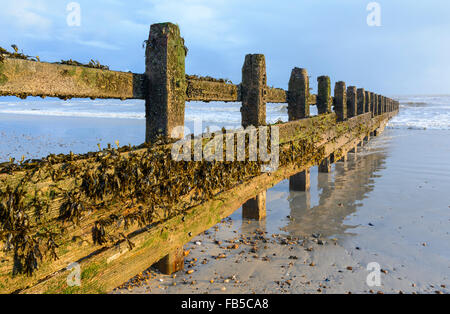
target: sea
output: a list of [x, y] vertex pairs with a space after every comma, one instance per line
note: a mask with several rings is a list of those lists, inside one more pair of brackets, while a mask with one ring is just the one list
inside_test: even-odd
[[[69, 100], [30, 98], [23, 100], [11, 97], [2, 97], [0, 101], [0, 162], [7, 161], [11, 158], [18, 160], [23, 156], [27, 159], [40, 158], [49, 154], [70, 153], [82, 153], [99, 149], [98, 145], [104, 147], [117, 141], [122, 145], [139, 145], [145, 141], [145, 104], [143, 100], [93, 100], [77, 99]], [[450, 130], [450, 95], [428, 95], [424, 96], [391, 96], [400, 102], [400, 112], [389, 124], [387, 128], [415, 130]], [[231, 128], [239, 127], [241, 119], [240, 103], [205, 102], [187, 102], [185, 114], [185, 134], [203, 132], [209, 130], [213, 131], [222, 127]], [[267, 104], [267, 121], [271, 123], [279, 121], [287, 121], [287, 104]], [[311, 115], [317, 115], [317, 107], [311, 106]]]

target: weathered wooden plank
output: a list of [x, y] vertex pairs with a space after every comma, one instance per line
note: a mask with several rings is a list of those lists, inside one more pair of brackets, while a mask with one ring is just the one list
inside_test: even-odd
[[267, 103], [287, 103], [287, 92], [284, 90], [279, 88], [269, 87], [267, 88], [267, 92], [265, 98], [265, 99]]
[[211, 80], [207, 80], [197, 79], [188, 78], [187, 92], [187, 101], [202, 101], [206, 102], [213, 101], [232, 102], [236, 102], [240, 101], [240, 86], [229, 83]]
[[86, 67], [57, 64], [18, 59], [6, 58], [0, 63], [0, 96], [16, 96], [21, 97], [32, 96], [70, 98], [102, 98], [125, 99], [144, 99], [143, 86], [143, 75], [126, 72], [120, 72]]

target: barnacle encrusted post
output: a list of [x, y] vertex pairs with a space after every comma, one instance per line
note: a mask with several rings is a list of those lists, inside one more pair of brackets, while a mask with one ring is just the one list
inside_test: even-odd
[[[309, 102], [309, 77], [306, 69], [298, 68], [294, 68], [292, 71], [289, 83], [288, 96], [288, 115], [289, 121], [293, 121], [309, 117], [310, 113]], [[310, 189], [310, 170], [308, 169], [289, 178], [290, 191], [306, 191]]]
[[334, 92], [334, 110], [336, 114], [338, 122], [339, 121], [343, 121], [347, 120], [347, 103], [346, 90], [346, 86], [345, 82], [341, 81], [337, 82], [336, 81]]
[[180, 31], [177, 25], [170, 23], [160, 23], [151, 25], [149, 38], [147, 42], [146, 53], [146, 70], [145, 74], [146, 86], [146, 142], [152, 141], [161, 135], [167, 138], [183, 138], [183, 133], [178, 127], [184, 126], [185, 102], [187, 85], [185, 73], [185, 59], [187, 51], [184, 45], [184, 40], [180, 35]]
[[[266, 125], [266, 106], [265, 97], [267, 93], [267, 82], [265, 58], [263, 54], [247, 54], [244, 63], [242, 70], [242, 83], [241, 87], [242, 103], [241, 109], [242, 125], [245, 128], [251, 126], [257, 127]], [[266, 191], [263, 191], [254, 198], [247, 201], [242, 207], [242, 214], [244, 219], [263, 220], [266, 216]]]
[[357, 88], [354, 86], [349, 86], [347, 89], [347, 99], [346, 97], [347, 105], [347, 117], [350, 118], [355, 117], [357, 114]]
[[267, 92], [267, 83], [265, 58], [263, 54], [249, 54], [246, 55], [244, 64], [242, 70], [242, 86], [241, 84], [242, 102], [241, 112], [242, 120], [242, 125], [244, 128], [252, 125], [256, 127], [266, 125], [266, 107], [265, 96]]
[[361, 115], [368, 111], [366, 111], [366, 93], [364, 88], [358, 88], [357, 91], [357, 115]]
[[318, 84], [317, 103], [318, 114], [324, 114], [331, 113], [331, 82], [329, 77], [327, 76], [321, 76], [316, 80], [318, 80]]
[[304, 118], [308, 118], [310, 114], [308, 99], [309, 101], [309, 79], [308, 74], [306, 69], [294, 68], [292, 71], [289, 83], [288, 96], [288, 113], [289, 121], [293, 121]]

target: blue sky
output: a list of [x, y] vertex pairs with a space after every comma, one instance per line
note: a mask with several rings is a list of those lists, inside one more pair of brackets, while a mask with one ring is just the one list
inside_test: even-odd
[[8, 49], [12, 43], [18, 45], [26, 54], [39, 56], [42, 61], [57, 61], [70, 58], [86, 63], [93, 57], [112, 69], [140, 73], [144, 71], [144, 50], [141, 45], [148, 36], [149, 26], [153, 23], [169, 21], [179, 24], [189, 52], [187, 59], [187, 73], [227, 78], [238, 84], [241, 79], [241, 67], [246, 53], [264, 53], [266, 58], [269, 85], [286, 88], [292, 67], [306, 67], [312, 77], [312, 88], [316, 88], [316, 76], [329, 75], [333, 82], [343, 80], [349, 85], [354, 85], [387, 95], [414, 94], [450, 94], [450, 1], [444, 0], [412, 1], [408, 0], [379, 0], [381, 7], [381, 27], [368, 27], [366, 20], [369, 13], [366, 9], [369, 0], [179, 0], [145, 0], [137, 1], [103, 0], [93, 1], [77, 0], [81, 8], [81, 27], [68, 27], [66, 5], [72, 1], [52, 0], [0, 0], [2, 8], [0, 12], [0, 46]]

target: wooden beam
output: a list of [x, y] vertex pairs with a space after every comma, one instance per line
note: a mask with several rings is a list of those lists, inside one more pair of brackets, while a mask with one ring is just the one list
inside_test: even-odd
[[187, 83], [187, 101], [202, 101], [207, 102], [212, 101], [235, 102], [240, 101], [240, 86], [224, 82], [217, 81], [204, 79], [198, 79], [188, 78]]
[[144, 99], [143, 86], [143, 75], [126, 72], [120, 72], [93, 68], [31, 61], [29, 60], [6, 58], [0, 62], [0, 96], [17, 96], [23, 98], [27, 96], [55, 97], [66, 98], [98, 98], [129, 99]]

